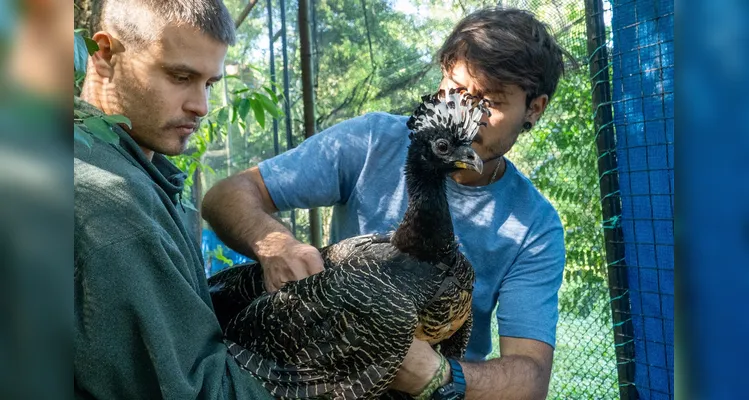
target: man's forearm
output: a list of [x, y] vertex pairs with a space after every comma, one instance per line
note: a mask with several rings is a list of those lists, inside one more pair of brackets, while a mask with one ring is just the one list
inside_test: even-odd
[[292, 235], [285, 226], [274, 218], [269, 211], [264, 209], [262, 202], [262, 197], [255, 183], [243, 176], [246, 172], [221, 181], [208, 191], [202, 203], [202, 211], [203, 217], [211, 226], [219, 238], [235, 251], [258, 260], [258, 253], [263, 253], [259, 243], [270, 235]]
[[518, 355], [510, 355], [480, 363], [461, 362], [466, 379], [467, 387], [466, 400], [494, 400], [545, 399], [548, 391], [550, 372], [541, 366], [530, 357]]

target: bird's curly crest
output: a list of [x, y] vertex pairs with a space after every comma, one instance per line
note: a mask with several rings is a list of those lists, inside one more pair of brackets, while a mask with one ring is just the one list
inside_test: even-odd
[[429, 128], [438, 128], [447, 129], [456, 134], [461, 141], [472, 141], [477, 133], [480, 126], [486, 126], [485, 122], [480, 121], [485, 112], [489, 117], [490, 113], [487, 107], [488, 101], [472, 95], [464, 87], [450, 89], [447, 96], [442, 88], [435, 94], [422, 96], [422, 102], [413, 114], [407, 123], [407, 127], [414, 133]]

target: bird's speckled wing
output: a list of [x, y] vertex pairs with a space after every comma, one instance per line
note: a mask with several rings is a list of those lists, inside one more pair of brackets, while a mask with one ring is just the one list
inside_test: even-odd
[[410, 345], [417, 317], [415, 308], [404, 295], [384, 285], [373, 285], [368, 277], [338, 269], [330, 269], [301, 281], [289, 283], [279, 291], [261, 296], [230, 322], [226, 332], [227, 337], [245, 348], [243, 365], [261, 380], [274, 397], [313, 398], [324, 394], [333, 399], [374, 398], [385, 390], [398, 368]]

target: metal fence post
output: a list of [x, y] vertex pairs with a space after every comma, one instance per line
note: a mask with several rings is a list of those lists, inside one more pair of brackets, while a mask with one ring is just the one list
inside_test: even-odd
[[586, 22], [588, 40], [587, 45], [590, 60], [589, 65], [592, 89], [592, 104], [595, 114], [596, 143], [598, 152], [598, 164], [604, 233], [613, 328], [615, 336], [615, 347], [620, 395], [621, 399], [630, 400], [639, 398], [634, 382], [634, 337], [631, 316], [626, 265], [624, 258], [624, 243], [622, 229], [618, 222], [621, 215], [621, 202], [618, 177], [613, 118], [606, 31], [602, 0], [585, 0]]

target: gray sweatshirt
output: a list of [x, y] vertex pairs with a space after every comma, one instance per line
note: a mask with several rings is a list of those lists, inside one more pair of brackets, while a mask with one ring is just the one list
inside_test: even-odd
[[[127, 133], [116, 127], [121, 143], [114, 145], [95, 139], [91, 148], [76, 140], [74, 153], [75, 219], [74, 246], [74, 382], [76, 398], [179, 399], [271, 399], [269, 395], [247, 371], [243, 370], [228, 353], [209, 295], [200, 250], [184, 226], [178, 204], [185, 176], [161, 154], [155, 154], [151, 163]], [[89, 104], [76, 99], [75, 108], [91, 114], [101, 113]]]

